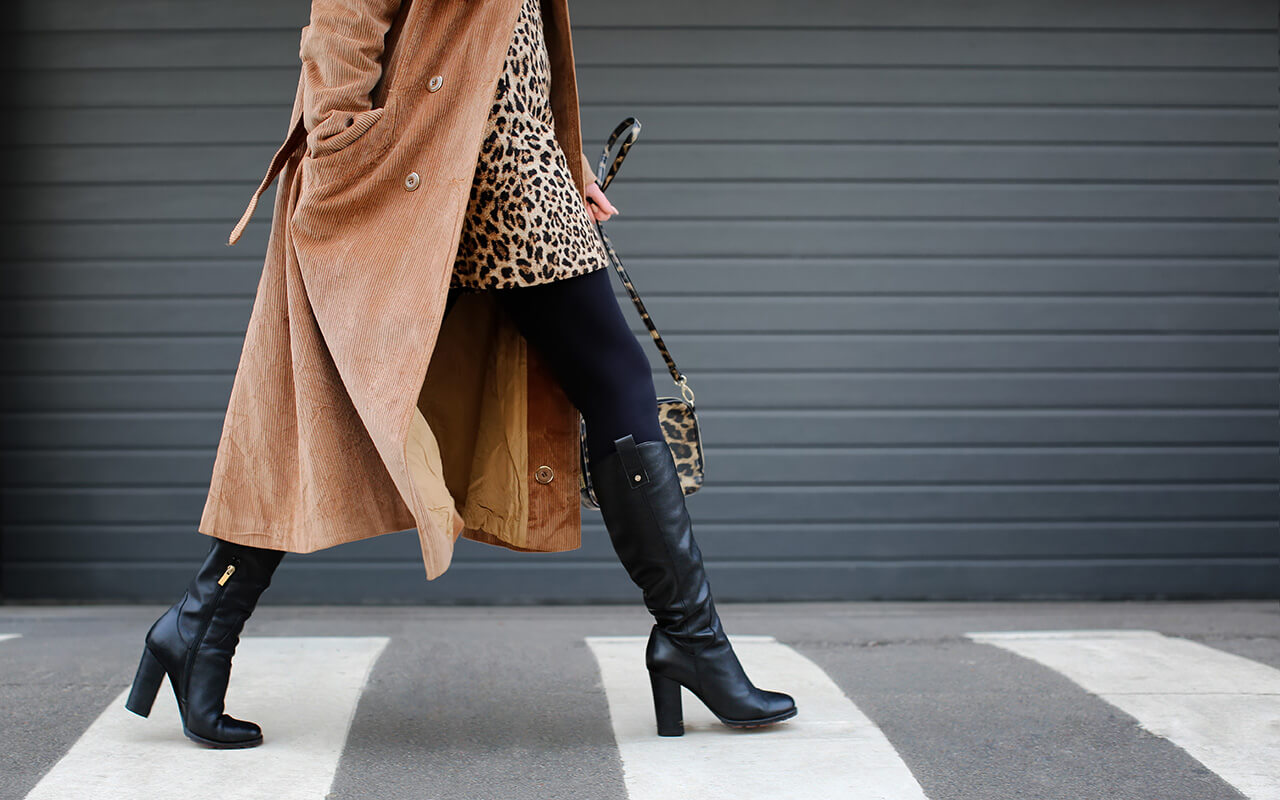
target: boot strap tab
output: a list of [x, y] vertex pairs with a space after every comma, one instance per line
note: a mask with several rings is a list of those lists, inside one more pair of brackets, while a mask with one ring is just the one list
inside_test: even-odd
[[613, 441], [624, 469], [628, 485], [633, 489], [646, 485], [651, 481], [640, 457], [632, 434], [628, 434]]

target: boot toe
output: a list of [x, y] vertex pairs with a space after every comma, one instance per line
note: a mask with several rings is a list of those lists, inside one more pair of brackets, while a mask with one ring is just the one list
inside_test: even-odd
[[772, 716], [789, 711], [795, 712], [796, 706], [794, 699], [791, 695], [785, 693], [766, 690], [764, 693], [766, 697], [765, 710], [767, 715]]
[[755, 728], [770, 725], [796, 716], [797, 712], [793, 697], [784, 693], [755, 689], [751, 711], [746, 713], [741, 713], [734, 718], [730, 718], [717, 714], [721, 721], [730, 727], [741, 728]]
[[186, 733], [188, 737], [197, 742], [214, 748], [230, 748], [251, 747], [261, 744], [263, 740], [261, 727], [255, 723], [234, 718], [224, 714], [220, 718], [214, 731], [198, 734], [188, 729]]
[[230, 716], [224, 715], [221, 721], [220, 730], [220, 738], [229, 741], [241, 742], [253, 740], [259, 740], [263, 737], [260, 725], [250, 721], [240, 720]]

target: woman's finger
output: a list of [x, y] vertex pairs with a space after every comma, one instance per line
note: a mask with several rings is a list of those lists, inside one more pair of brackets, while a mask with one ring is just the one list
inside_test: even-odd
[[587, 186], [587, 195], [593, 214], [597, 220], [604, 221], [614, 214], [619, 213], [618, 209], [612, 204], [598, 184], [592, 183]]

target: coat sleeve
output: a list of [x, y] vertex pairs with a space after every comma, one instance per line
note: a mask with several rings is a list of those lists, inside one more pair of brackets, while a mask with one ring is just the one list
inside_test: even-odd
[[312, 0], [310, 22], [302, 30], [299, 53], [303, 69], [303, 121], [310, 147], [347, 127], [356, 115], [372, 108], [371, 92], [381, 77], [384, 39], [401, 5], [401, 0]]

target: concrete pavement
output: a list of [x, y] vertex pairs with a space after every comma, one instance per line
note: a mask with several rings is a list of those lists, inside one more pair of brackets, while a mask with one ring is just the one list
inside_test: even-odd
[[[951, 800], [1126, 798], [1189, 800], [1280, 798], [1280, 768], [1262, 761], [1280, 734], [1280, 603], [1239, 602], [719, 604], [720, 615], [750, 676], [762, 687], [795, 693], [800, 712], [792, 721], [754, 731], [732, 731], [714, 722], [691, 694], [684, 694], [687, 735], [677, 738], [653, 736], [651, 698], [642, 668], [610, 679], [598, 648], [609, 638], [641, 657], [651, 619], [641, 606], [459, 607], [274, 607], [266, 596], [245, 631], [228, 696], [228, 713], [263, 723], [266, 744], [251, 751], [212, 751], [184, 739], [167, 682], [151, 718], [141, 719], [117, 707], [136, 666], [143, 635], [160, 606], [0, 606], [0, 692], [0, 798], [76, 796], [338, 798], [585, 798], [651, 800], [656, 780], [673, 780], [698, 798], [873, 798]], [[1238, 760], [1207, 751], [1224, 719], [1239, 720]], [[714, 772], [735, 759], [732, 784], [720, 794]], [[1113, 691], [1085, 674], [1100, 658], [1107, 661], [1096, 680], [1129, 681]], [[1232, 675], [1223, 688], [1193, 683], [1198, 675]], [[1020, 650], [1007, 640], [974, 634], [1022, 631]], [[1150, 706], [1128, 704], [1122, 695], [1165, 696]], [[650, 733], [618, 726], [627, 718], [648, 721]], [[1077, 646], [1092, 654], [1069, 664]]]

